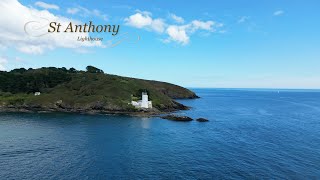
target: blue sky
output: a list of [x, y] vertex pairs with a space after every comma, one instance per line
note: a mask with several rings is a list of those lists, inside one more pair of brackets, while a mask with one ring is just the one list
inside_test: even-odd
[[[27, 0], [19, 0], [19, 3], [27, 8], [39, 11], [45, 11], [59, 18], [67, 18], [83, 22], [92, 21], [96, 24], [120, 24], [120, 33], [128, 32], [132, 39], [139, 35], [141, 40], [136, 43], [124, 42], [113, 48], [97, 46], [91, 47], [66, 47], [58, 43], [53, 45], [37, 44], [42, 49], [34, 53], [22, 47], [21, 42], [17, 41], [0, 45], [0, 68], [8, 70], [19, 67], [33, 67], [52, 66], [83, 69], [89, 64], [101, 68], [107, 73], [147, 79], [166, 81], [188, 87], [257, 88], [320, 88], [320, 20], [319, 1], [313, 0], [306, 1], [278, 0], [255, 1], [249, 0], [219, 0], [177, 1], [167, 0], [150, 2], [146, 0], [121, 2], [100, 0], [90, 1], [85, 0], [75, 1], [61, 1], [45, 0], [41, 1]], [[91, 33], [92, 37], [105, 37], [104, 43], [115, 38], [107, 33], [103, 34]], [[39, 41], [30, 39], [26, 44]], [[2, 23], [1, 25], [4, 30], [6, 25]], [[18, 29], [24, 25], [17, 24]], [[179, 30], [179, 34], [174, 30]]]

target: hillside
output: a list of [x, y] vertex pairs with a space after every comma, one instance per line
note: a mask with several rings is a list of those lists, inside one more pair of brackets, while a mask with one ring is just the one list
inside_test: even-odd
[[[64, 112], [103, 113], [124, 113], [128, 114], [141, 112], [148, 113], [157, 113], [187, 109], [184, 105], [178, 103], [173, 99], [186, 98], [197, 98], [196, 94], [185, 88], [175, 85], [163, 82], [145, 80], [106, 74], [102, 70], [88, 65], [87, 71], [78, 71], [73, 68], [69, 69], [63, 68], [54, 68], [54, 67], [35, 69], [16, 69], [9, 72], [0, 72], [0, 111], [51, 111]], [[147, 91], [151, 100], [153, 105], [153, 109], [142, 109], [136, 108], [130, 104], [131, 100], [140, 100], [142, 91]], [[41, 96], [34, 96], [34, 92], [41, 92]]]

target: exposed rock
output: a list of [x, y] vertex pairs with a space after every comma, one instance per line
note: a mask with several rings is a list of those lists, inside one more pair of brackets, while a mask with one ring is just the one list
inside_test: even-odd
[[63, 101], [61, 100], [59, 100], [54, 103], [58, 105], [62, 104]]
[[165, 115], [167, 116], [163, 116], [160, 118], [165, 119], [176, 121], [192, 121], [193, 119], [187, 116], [183, 116], [169, 115]]
[[195, 119], [199, 122], [208, 122], [210, 120], [203, 118], [202, 118]]

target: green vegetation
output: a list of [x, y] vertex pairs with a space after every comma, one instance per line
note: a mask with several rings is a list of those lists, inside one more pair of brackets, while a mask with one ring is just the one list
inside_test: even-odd
[[[172, 98], [196, 98], [197, 96], [192, 92], [182, 87], [162, 82], [145, 80], [106, 74], [101, 70], [92, 66], [88, 66], [85, 71], [78, 71], [73, 68], [68, 69], [64, 68], [57, 68], [53, 67], [36, 69], [16, 69], [9, 72], [0, 71], [0, 109], [11, 108], [17, 108], [35, 110], [64, 111], [83, 112], [91, 111], [112, 112], [126, 112], [139, 111], [130, 104], [131, 100], [138, 100], [141, 96], [141, 91], [147, 91], [153, 103], [154, 110], [164, 111], [168, 111], [180, 109], [185, 109], [186, 107], [174, 101]], [[41, 96], [34, 96], [34, 92], [41, 92]]]

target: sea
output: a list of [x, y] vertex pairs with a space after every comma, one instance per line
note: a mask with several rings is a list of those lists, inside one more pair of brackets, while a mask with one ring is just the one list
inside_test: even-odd
[[178, 101], [192, 108], [187, 111], [180, 111], [175, 114], [189, 116], [195, 119], [200, 117], [209, 119], [209, 122], [177, 122], [154, 117], [145, 118], [116, 115], [90, 115], [59, 113], [0, 113], [0, 179], [320, 179], [320, 91], [314, 90], [258, 89], [193, 89], [201, 99], [182, 100]]

